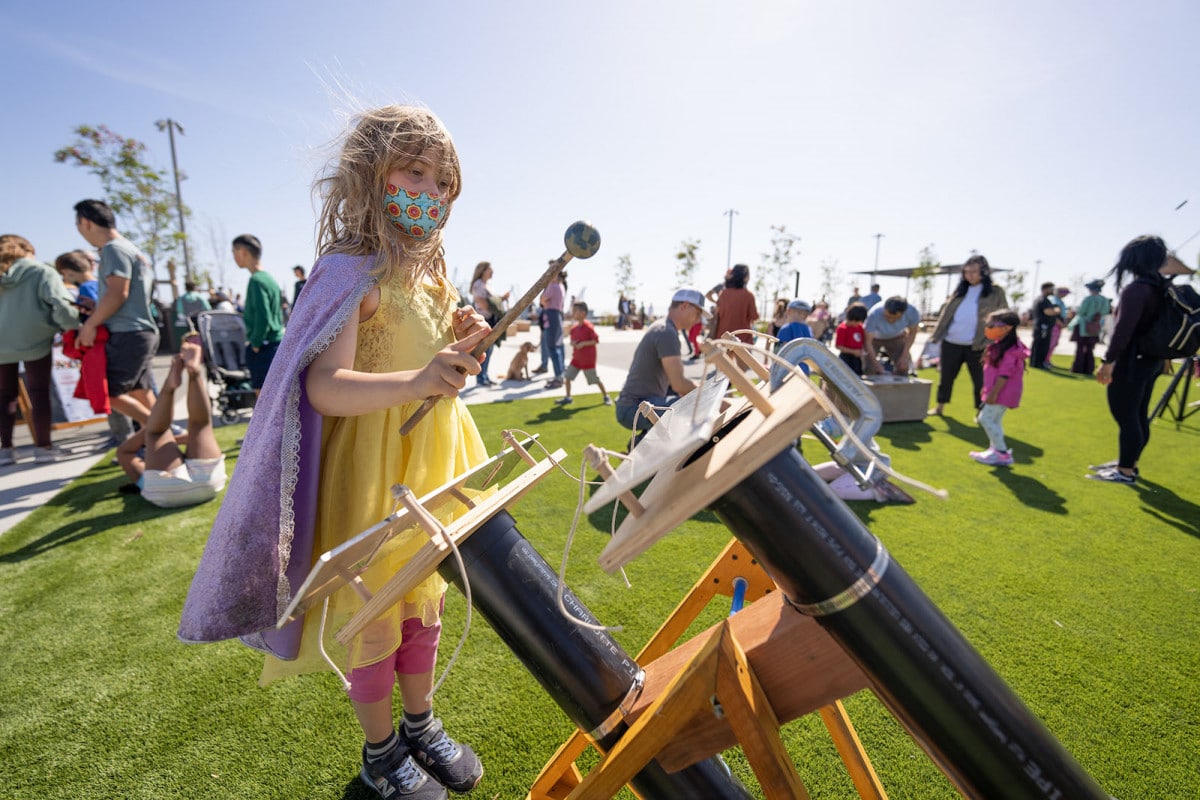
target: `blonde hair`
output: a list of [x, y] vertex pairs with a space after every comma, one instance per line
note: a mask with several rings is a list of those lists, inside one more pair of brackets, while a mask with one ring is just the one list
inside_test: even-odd
[[[442, 232], [462, 187], [461, 170], [456, 149], [447, 129], [431, 111], [415, 106], [392, 105], [362, 112], [353, 119], [336, 162], [316, 183], [313, 191], [323, 196], [317, 235], [318, 256], [337, 253], [353, 255], [377, 255], [372, 274], [385, 281], [395, 269], [403, 268], [405, 284], [410, 288], [427, 275], [439, 284], [445, 282], [446, 270]], [[440, 161], [432, 166], [449, 185], [446, 193], [447, 207], [440, 226], [428, 238], [418, 241], [400, 232], [387, 217], [383, 202], [389, 173], [415, 162], [432, 149], [440, 153]]]
[[22, 258], [29, 258], [35, 256], [35, 250], [33, 246], [28, 240], [21, 236], [13, 234], [0, 235], [0, 275], [4, 275], [16, 261]]

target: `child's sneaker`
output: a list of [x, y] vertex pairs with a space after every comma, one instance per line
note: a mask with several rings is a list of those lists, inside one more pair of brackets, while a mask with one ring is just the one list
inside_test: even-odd
[[401, 741], [383, 760], [373, 763], [367, 762], [365, 747], [360, 775], [361, 780], [383, 798], [391, 800], [447, 800], [448, 796], [445, 788], [419, 765], [405, 742]]
[[993, 466], [1012, 466], [1013, 462], [1013, 458], [1010, 452], [1003, 452], [997, 451], [992, 448], [988, 448], [987, 450], [980, 452], [973, 451], [969, 454], [973, 459], [982, 464]]
[[469, 746], [455, 742], [445, 733], [441, 720], [435, 718], [426, 730], [418, 736], [409, 738], [404, 734], [406, 744], [419, 764], [445, 786], [459, 793], [466, 793], [477, 786], [483, 775], [483, 768], [477, 756]]
[[554, 401], [555, 405], [564, 406], [572, 403], [573, 401], [572, 397], [565, 396]]
[[605, 394], [603, 398], [603, 405], [608, 406], [613, 405], [613, 400], [609, 395]]
[[0, 448], [0, 466], [7, 466], [15, 464], [17, 461], [17, 453], [16, 448], [12, 447], [7, 448]]

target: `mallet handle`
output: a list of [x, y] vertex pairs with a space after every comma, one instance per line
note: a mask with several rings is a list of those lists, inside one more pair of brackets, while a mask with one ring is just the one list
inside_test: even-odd
[[[532, 302], [535, 296], [542, 292], [573, 257], [569, 252], [564, 251], [560, 257], [553, 261], [536, 283], [515, 303], [511, 305], [508, 311], [497, 323], [489, 334], [474, 347], [470, 354], [477, 359], [485, 353], [517, 318]], [[423, 418], [442, 396], [435, 395], [426, 398], [420, 407], [404, 422], [399, 431], [400, 435], [407, 435]]]

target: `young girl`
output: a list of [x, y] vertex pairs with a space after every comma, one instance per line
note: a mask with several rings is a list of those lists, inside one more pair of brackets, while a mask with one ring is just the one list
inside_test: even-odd
[[[472, 419], [457, 394], [481, 365], [468, 353], [490, 330], [471, 306], [456, 310], [458, 296], [446, 275], [441, 231], [460, 192], [461, 174], [454, 144], [438, 118], [422, 108], [391, 106], [363, 113], [354, 123], [333, 170], [319, 182], [324, 198], [318, 234], [319, 258], [304, 289], [305, 303], [298, 304], [249, 427], [237, 467], [185, 604], [179, 634], [184, 641], [213, 641], [236, 636], [269, 654], [261, 680], [326, 669], [320, 653], [321, 608], [278, 632], [273, 623], [319, 555], [387, 517], [394, 505], [389, 488], [399, 482], [421, 496], [487, 458]], [[464, 793], [478, 784], [483, 770], [472, 749], [451, 739], [433, 716], [430, 702], [445, 582], [435, 573], [342, 650], [332, 636], [362, 603], [347, 587], [332, 597], [323, 635], [328, 652], [349, 665], [350, 701], [365, 738], [361, 779], [382, 796], [421, 800], [447, 797], [445, 786]], [[415, 532], [361, 576], [372, 594], [412, 556], [425, 537]], [[406, 438], [398, 437], [398, 428], [429, 395], [445, 396]], [[398, 681], [403, 703], [402, 725], [393, 723], [392, 691]]]
[[835, 334], [835, 345], [842, 361], [852, 369], [855, 375], [860, 375], [864, 372], [862, 360], [864, 337], [864, 325], [868, 311], [865, 305], [860, 302], [854, 302], [846, 309], [845, 320], [837, 326]]
[[986, 320], [985, 335], [990, 342], [983, 356], [984, 380], [981, 395], [982, 406], [976, 419], [989, 437], [990, 448], [983, 451], [973, 451], [968, 454], [979, 463], [996, 466], [1012, 466], [1013, 457], [1005, 441], [1001, 420], [1008, 409], [1018, 407], [1023, 387], [1023, 376], [1029, 351], [1017, 336], [1016, 330], [1020, 321], [1018, 313], [1008, 308], [992, 312]]

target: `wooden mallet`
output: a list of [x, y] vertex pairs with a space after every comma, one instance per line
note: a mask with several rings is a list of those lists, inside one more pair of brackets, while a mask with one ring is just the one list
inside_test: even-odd
[[[568, 227], [564, 235], [565, 250], [548, 268], [533, 286], [517, 301], [511, 305], [508, 311], [493, 328], [491, 332], [472, 349], [471, 355], [477, 359], [482, 356], [517, 318], [562, 270], [572, 258], [588, 259], [598, 251], [601, 241], [599, 232], [588, 222], [576, 221]], [[399, 431], [400, 435], [407, 435], [442, 396], [429, 396], [412, 416], [405, 421]]]

